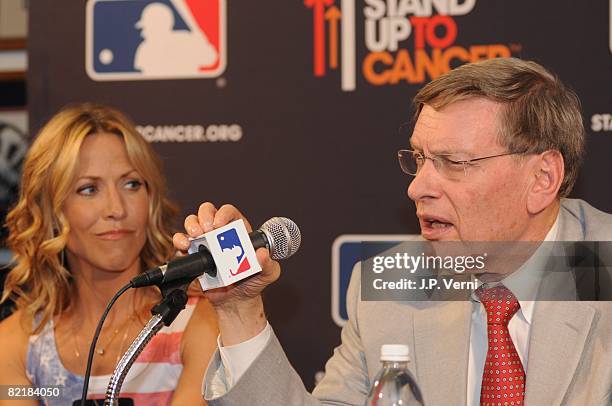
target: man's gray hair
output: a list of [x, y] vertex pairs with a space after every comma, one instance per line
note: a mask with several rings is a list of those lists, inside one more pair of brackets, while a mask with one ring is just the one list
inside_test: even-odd
[[503, 104], [500, 120], [499, 142], [511, 152], [540, 153], [549, 150], [559, 151], [564, 159], [565, 173], [559, 192], [560, 197], [566, 197], [571, 191], [577, 178], [584, 154], [585, 133], [581, 112], [580, 102], [576, 94], [568, 88], [553, 74], [535, 62], [521, 60], [516, 58], [496, 58], [474, 63], [463, 65], [435, 79], [420, 90], [414, 98], [417, 118], [424, 105], [428, 105], [437, 110], [457, 101], [475, 97], [483, 97]]

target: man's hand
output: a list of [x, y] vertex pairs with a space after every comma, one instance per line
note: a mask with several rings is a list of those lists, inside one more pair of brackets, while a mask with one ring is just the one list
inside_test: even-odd
[[[261, 248], [256, 251], [257, 259], [262, 268], [261, 272], [229, 286], [206, 291], [205, 295], [217, 312], [222, 340], [224, 346], [236, 344], [249, 339], [261, 332], [266, 324], [261, 293], [266, 286], [277, 280], [280, 275], [280, 267], [277, 261], [272, 260], [267, 249]], [[189, 215], [185, 220], [184, 224], [187, 234], [177, 233], [173, 236], [173, 244], [177, 250], [186, 253], [190, 244], [189, 237], [195, 237], [239, 219], [243, 220], [248, 231], [253, 230], [245, 217], [233, 205], [224, 205], [217, 209], [210, 201], [200, 205], [197, 215]]]

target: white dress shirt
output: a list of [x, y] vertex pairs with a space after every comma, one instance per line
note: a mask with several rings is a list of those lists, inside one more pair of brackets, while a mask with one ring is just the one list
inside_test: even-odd
[[[534, 267], [542, 266], [534, 262], [534, 256], [510, 276], [504, 279], [503, 283], [519, 300], [520, 307], [516, 314], [512, 317], [508, 325], [509, 333], [522, 362], [525, 373], [527, 373], [527, 367], [529, 340], [535, 300], [539, 281], [530, 279], [535, 277]], [[271, 336], [272, 328], [268, 322], [266, 327], [256, 336], [242, 343], [225, 347], [221, 345], [220, 336], [217, 340], [224, 371], [225, 382], [213, 381], [212, 393], [215, 398], [221, 396], [231, 389], [266, 346]], [[470, 343], [468, 361], [467, 398], [467, 406], [479, 406], [482, 377], [484, 372], [484, 366], [488, 347], [487, 340], [487, 324], [486, 311], [475, 295], [472, 295], [473, 308], [471, 320]], [[558, 217], [553, 226], [549, 231], [544, 241], [555, 241], [558, 229]]]
[[[543, 268], [541, 261], [544, 257], [534, 255], [515, 272], [503, 280], [503, 285], [511, 291], [518, 299], [520, 307], [510, 320], [508, 326], [509, 334], [514, 344], [526, 375], [528, 367], [527, 363], [528, 359], [530, 333], [536, 297], [540, 281], [536, 271]], [[472, 307], [469, 354], [468, 359], [467, 398], [467, 406], [479, 406], [482, 379], [488, 347], [487, 316], [485, 308], [479, 301], [475, 294], [472, 294]], [[549, 231], [544, 240], [546, 242], [555, 241], [558, 229], [558, 217], [553, 226]], [[478, 287], [483, 283], [477, 281]]]

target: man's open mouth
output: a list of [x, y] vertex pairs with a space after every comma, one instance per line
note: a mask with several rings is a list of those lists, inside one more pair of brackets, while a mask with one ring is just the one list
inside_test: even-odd
[[418, 216], [420, 221], [421, 229], [421, 233], [424, 238], [430, 240], [437, 240], [444, 237], [455, 225], [443, 217], [438, 216], [430, 215], [423, 213]]
[[453, 226], [452, 225], [451, 223], [444, 222], [436, 220], [425, 220], [426, 223], [428, 227], [434, 228], [437, 229], [441, 229], [449, 227]]

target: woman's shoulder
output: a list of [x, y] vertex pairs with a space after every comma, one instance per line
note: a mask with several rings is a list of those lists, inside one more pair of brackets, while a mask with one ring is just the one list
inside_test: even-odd
[[0, 348], [10, 348], [10, 351], [0, 351], [0, 364], [3, 365], [3, 369], [8, 368], [16, 372], [21, 371], [20, 375], [25, 376], [25, 365], [31, 326], [31, 318], [27, 317], [22, 310], [18, 310], [5, 319], [0, 324]]
[[0, 322], [0, 343], [4, 342], [13, 341], [16, 343], [22, 340], [27, 342], [30, 334], [33, 319], [27, 316], [23, 310], [17, 310], [4, 320]]

